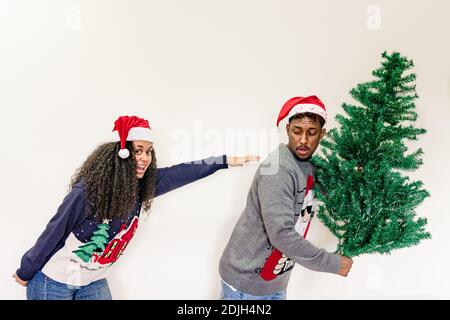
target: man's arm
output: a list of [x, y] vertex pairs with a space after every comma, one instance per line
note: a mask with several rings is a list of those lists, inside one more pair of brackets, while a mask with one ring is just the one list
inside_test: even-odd
[[295, 175], [286, 168], [281, 167], [276, 175], [260, 175], [258, 186], [258, 191], [261, 207], [261, 211], [267, 233], [270, 241], [273, 246], [297, 263], [311, 270], [332, 273], [340, 273], [341, 267], [341, 255], [330, 253], [323, 249], [319, 249], [295, 231], [294, 215], [295, 193]]

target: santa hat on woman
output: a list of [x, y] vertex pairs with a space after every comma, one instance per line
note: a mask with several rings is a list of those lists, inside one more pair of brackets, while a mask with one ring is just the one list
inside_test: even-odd
[[277, 121], [277, 127], [281, 121], [286, 118], [288, 119], [297, 114], [302, 113], [312, 113], [317, 114], [322, 117], [326, 122], [327, 118], [327, 114], [325, 106], [321, 100], [317, 96], [314, 95], [306, 97], [294, 97], [288, 100], [283, 106], [279, 114]]
[[134, 116], [120, 116], [115, 122], [113, 133], [113, 137], [114, 141], [120, 141], [120, 145], [121, 145], [119, 153], [118, 153], [121, 158], [125, 159], [129, 157], [129, 151], [126, 147], [126, 141], [138, 141], [136, 140], [144, 141], [153, 142], [153, 139], [150, 126], [147, 120]]

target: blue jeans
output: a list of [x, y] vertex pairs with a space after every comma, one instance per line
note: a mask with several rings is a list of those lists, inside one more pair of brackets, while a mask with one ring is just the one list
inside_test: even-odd
[[286, 300], [286, 290], [272, 294], [263, 296], [257, 296], [244, 293], [239, 291], [235, 291], [228, 285], [222, 281], [221, 282], [222, 286], [221, 295], [220, 299], [223, 300]]
[[29, 282], [28, 282], [26, 290], [28, 300], [112, 300], [112, 298], [107, 281], [106, 279], [101, 279], [84, 286], [73, 286], [58, 282], [53, 280], [40, 271], [39, 270]]

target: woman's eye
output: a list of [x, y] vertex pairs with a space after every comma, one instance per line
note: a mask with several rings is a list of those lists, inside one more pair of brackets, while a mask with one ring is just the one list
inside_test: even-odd
[[136, 150], [135, 153], [137, 155], [141, 154], [141, 150]]

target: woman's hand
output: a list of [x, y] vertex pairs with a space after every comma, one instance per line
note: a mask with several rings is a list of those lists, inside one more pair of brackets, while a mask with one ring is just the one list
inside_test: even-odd
[[15, 272], [14, 275], [11, 277], [15, 278], [15, 281], [21, 285], [25, 287], [26, 285], [27, 287], [28, 281], [25, 281], [19, 278]]
[[262, 158], [260, 156], [256, 155], [248, 155], [243, 157], [231, 156], [232, 157], [227, 156], [227, 164], [232, 167], [239, 166], [241, 166], [248, 162], [258, 161]]

